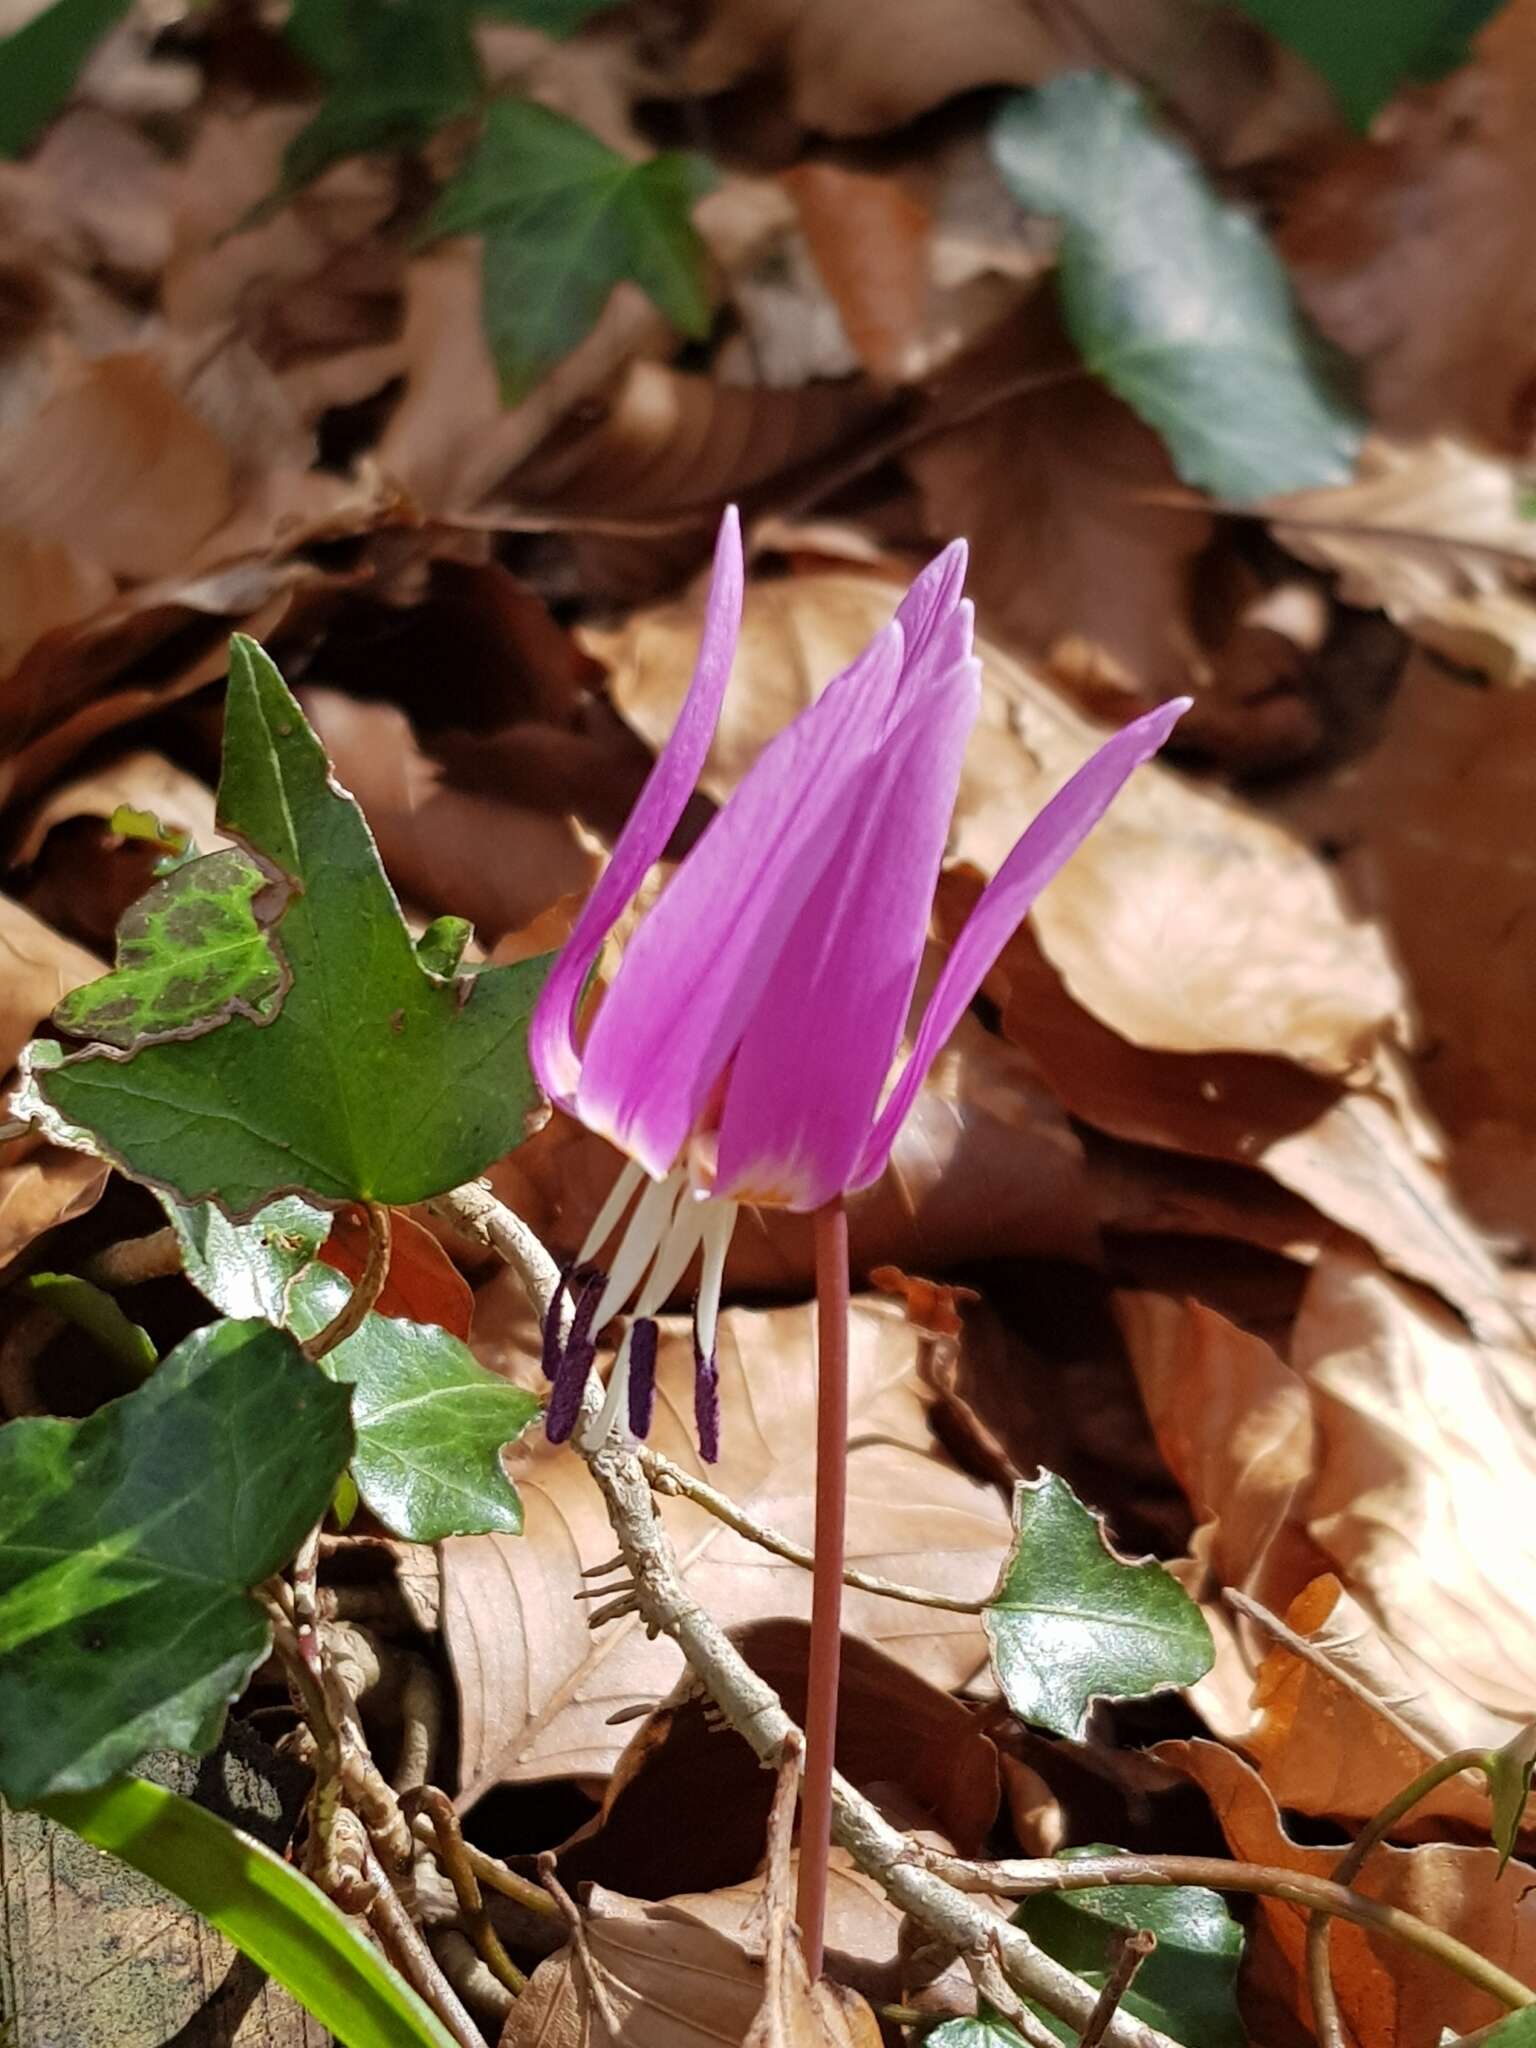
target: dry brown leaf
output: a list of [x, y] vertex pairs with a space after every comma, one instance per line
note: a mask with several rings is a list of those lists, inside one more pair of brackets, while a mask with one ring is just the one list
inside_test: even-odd
[[827, 161], [798, 164], [783, 174], [821, 277], [836, 303], [844, 330], [862, 362], [876, 376], [895, 383], [908, 373], [926, 313], [929, 290], [928, 245], [931, 223], [926, 209], [893, 177], [851, 170]]
[[[761, 1861], [773, 1785], [746, 1746], [722, 1737], [718, 1717], [686, 1674], [672, 1697], [635, 1730], [609, 1782], [599, 1816], [560, 1850], [560, 1876], [567, 1885], [624, 1881], [646, 1896], [715, 1888], [743, 1880]], [[844, 1638], [837, 1747], [837, 1769], [878, 1803], [893, 1823], [931, 1835], [966, 1854], [979, 1853], [998, 1809], [998, 1757], [975, 1714], [870, 1644], [848, 1633]], [[732, 1632], [743, 1657], [774, 1690], [795, 1722], [804, 1722], [808, 1629], [802, 1621], [755, 1620]]]
[[[1536, 1871], [1513, 1862], [1500, 1875], [1496, 1850], [1438, 1844], [1409, 1849], [1379, 1848], [1354, 1881], [1358, 1889], [1446, 1929], [1524, 1982], [1536, 1984]], [[1455, 2034], [1480, 2028], [1503, 2015], [1497, 2002], [1436, 1962], [1401, 1943], [1335, 1920], [1331, 1944], [1334, 1981], [1344, 2022], [1359, 2048], [1435, 2048], [1445, 2029]], [[1285, 1833], [1273, 1800], [1256, 1773], [1231, 1751], [1211, 1742], [1163, 1742], [1152, 1754], [1181, 1770], [1206, 1792], [1235, 1858], [1330, 1877], [1341, 1852], [1300, 1847]], [[1302, 1959], [1307, 1915], [1295, 1906], [1265, 1898], [1258, 1902], [1261, 1927], [1289, 1968], [1292, 2010], [1305, 2022], [1310, 2018]]]
[[33, 1133], [0, 1147], [0, 1273], [40, 1235], [92, 1208], [102, 1193], [110, 1170], [106, 1162], [84, 1153], [42, 1144]]
[[[1263, 1170], [1334, 1222], [1368, 1240], [1388, 1265], [1435, 1288], [1487, 1336], [1520, 1341], [1526, 1325], [1492, 1254], [1448, 1190], [1437, 1151], [1396, 1061], [1383, 1048], [1376, 1054], [1376, 1088], [1340, 1087], [1285, 1061], [1216, 1052], [1198, 1055], [1149, 1052], [1104, 1027], [1069, 997], [1027, 925], [1006, 946], [985, 988], [1001, 1006], [1004, 1034], [1023, 1047], [1068, 1111], [1110, 1133], [1144, 1146], [1164, 1146]], [[956, 932], [978, 891], [978, 878], [955, 869], [941, 880], [938, 902], [941, 930]], [[1255, 1218], [1254, 1241], [1270, 1246], [1289, 1225], [1259, 1209]], [[1229, 1205], [1224, 1218], [1236, 1235], [1244, 1235], [1242, 1207]]]
[[402, 892], [433, 911], [469, 917], [485, 945], [521, 927], [561, 897], [589, 889], [599, 865], [570, 817], [457, 786], [420, 748], [406, 714], [389, 704], [365, 702], [322, 687], [303, 691], [304, 705], [331, 758], [335, 774], [361, 803], [391, 877]]
[[0, 530], [0, 677], [13, 673], [29, 650], [48, 634], [74, 625], [106, 606], [116, 594], [116, 583], [107, 569], [61, 540], [41, 538], [7, 527]]
[[1518, 683], [1536, 673], [1536, 601], [1527, 593], [1536, 576], [1536, 525], [1520, 511], [1521, 482], [1510, 465], [1444, 436], [1421, 445], [1401, 445], [1378, 438], [1367, 442], [1352, 483], [1271, 499], [1266, 507], [1276, 539], [1304, 560], [1339, 573], [1338, 595], [1350, 604], [1381, 608], [1410, 635], [1457, 663], [1486, 673], [1495, 683]]
[[1452, 1140], [1451, 1166], [1458, 1188], [1485, 1225], [1536, 1241], [1536, 1045], [1528, 1023], [1536, 1007], [1536, 953], [1528, 942], [1533, 867], [1530, 828], [1536, 737], [1536, 704], [1528, 697], [1466, 688], [1424, 662], [1409, 667], [1379, 746], [1295, 803], [1297, 822], [1342, 846], [1345, 881], [1389, 930], [1424, 1020], [1426, 1050], [1416, 1069], [1427, 1099]]
[[[829, 1859], [825, 1938], [828, 1966], [839, 1981], [853, 1985], [870, 1998], [898, 1999], [902, 1988], [900, 1933], [903, 1915], [876, 1882], [859, 1869], [846, 1852], [834, 1846]], [[761, 1947], [764, 1878], [761, 1872], [743, 1882], [705, 1892], [681, 1892], [667, 1901], [674, 1909], [721, 1931], [754, 1952]], [[798, 1867], [798, 1851], [791, 1862]]]
[[22, 1047], [68, 991], [103, 974], [103, 962], [73, 943], [9, 898], [0, 897], [0, 955], [5, 970], [0, 975], [0, 1074], [12, 1067]]
[[692, 93], [718, 93], [763, 70], [784, 78], [793, 114], [804, 127], [836, 135], [867, 134], [897, 126], [959, 94], [984, 86], [1035, 84], [1063, 69], [1110, 64], [1139, 78], [1213, 142], [1233, 133], [1267, 94], [1270, 61], [1262, 38], [1237, 19], [1192, 14], [1186, 0], [1076, 0], [960, 0], [939, 12], [914, 0], [872, 12], [840, 0], [711, 0], [701, 32], [687, 54], [683, 85]]
[[1517, 454], [1529, 449], [1536, 356], [1536, 227], [1527, 198], [1536, 174], [1536, 127], [1530, 116], [1536, 85], [1536, 3], [1515, 0], [1496, 14], [1477, 41], [1477, 58], [1432, 89], [1404, 97], [1381, 120], [1371, 138], [1346, 143], [1299, 189], [1283, 220], [1280, 239], [1305, 304], [1327, 334], [1365, 367], [1370, 416], [1385, 433], [1409, 437], [1454, 430]]
[[[612, 1541], [600, 1499], [578, 1457], [535, 1436], [519, 1445], [507, 1460], [526, 1507], [526, 1536], [454, 1539], [444, 1545], [444, 1630], [461, 1702], [461, 1778], [467, 1803], [498, 1782], [609, 1773], [623, 1745], [611, 1714], [665, 1697], [678, 1677], [679, 1655], [666, 1639], [649, 1641], [633, 1616], [588, 1631], [580, 1572], [612, 1554]], [[959, 1474], [936, 1454], [926, 1421], [927, 1395], [915, 1374], [921, 1339], [888, 1304], [858, 1303], [851, 1323], [850, 1559], [873, 1571], [973, 1597], [989, 1590], [1008, 1540], [1007, 1513], [996, 1493]], [[798, 1307], [765, 1312], [733, 1310], [722, 1318], [719, 1349], [724, 1449], [710, 1481], [800, 1543], [811, 1540], [814, 1310]], [[759, 1550], [689, 1503], [677, 1500], [663, 1510], [691, 1590], [727, 1626], [768, 1615], [808, 1614], [810, 1574]], [[974, 1616], [924, 1610], [850, 1590], [845, 1626], [945, 1690], [973, 1680], [986, 1669], [985, 1642]], [[691, 1470], [701, 1470], [692, 1436], [692, 1331], [678, 1318], [663, 1322], [653, 1445]]]
[[[1363, 1825], [1430, 1764], [1466, 1742], [1473, 1716], [1461, 1711], [1454, 1726], [1445, 1726], [1425, 1689], [1423, 1667], [1412, 1667], [1331, 1573], [1303, 1588], [1283, 1615], [1288, 1626], [1312, 1645], [1311, 1656], [1278, 1641], [1260, 1663], [1253, 1689], [1254, 1720], [1241, 1742], [1281, 1808]], [[1483, 1780], [1460, 1776], [1435, 1789], [1394, 1832], [1400, 1836], [1437, 1831], [1447, 1819], [1486, 1835], [1491, 1829], [1491, 1806]], [[1509, 1738], [1509, 1725], [1488, 1714], [1480, 1738], [1495, 1747]]]
[[185, 830], [202, 853], [228, 844], [216, 826], [214, 793], [206, 784], [161, 754], [141, 749], [96, 766], [56, 787], [29, 812], [12, 856], [16, 865], [31, 865], [43, 850], [48, 835], [55, 827], [80, 818], [107, 821], [120, 806], [150, 813], [164, 826]]
[[1237, 1588], [1273, 1609], [1281, 1609], [1326, 1562], [1303, 1527], [1304, 1505], [1313, 1462], [1315, 1425], [1306, 1389], [1268, 1346], [1197, 1301], [1178, 1302], [1150, 1293], [1122, 1292], [1115, 1296], [1116, 1314], [1159, 1447], [1200, 1520], [1190, 1551], [1216, 1588]]
[[116, 576], [145, 581], [179, 570], [234, 508], [231, 459], [216, 435], [174, 391], [152, 355], [136, 352], [62, 363], [50, 394], [35, 415], [0, 436], [0, 491], [9, 524], [35, 538], [65, 544]]
[[541, 1964], [513, 2004], [500, 2036], [499, 2048], [740, 2048], [761, 2004], [764, 1986], [762, 1966], [725, 1935], [666, 1904], [642, 1903], [593, 1887], [570, 1945]]
[[[1108, 817], [1042, 897], [1031, 918], [1041, 945], [1079, 1003], [1135, 1044], [1180, 1052], [1219, 1050], [1276, 1053], [1325, 1074], [1359, 1069], [1401, 1017], [1404, 995], [1378, 930], [1347, 915], [1332, 877], [1315, 854], [1286, 829], [1154, 763], [1138, 773]], [[768, 738], [811, 700], [889, 618], [902, 592], [871, 577], [815, 575], [750, 586], [734, 674], [702, 784], [717, 799], [732, 788]], [[984, 702], [960, 782], [954, 852], [987, 874], [994, 872], [1033, 813], [1107, 735], [1023, 665], [983, 642]], [[637, 615], [617, 633], [584, 636], [611, 671], [610, 691], [619, 709], [654, 748], [666, 740], [685, 692], [697, 640], [700, 592]]]
[[394, 367], [383, 374], [404, 374], [405, 389], [374, 452], [382, 472], [396, 479], [428, 516], [449, 516], [480, 505], [496, 484], [526, 458], [576, 406], [606, 384], [634, 357], [664, 353], [673, 338], [669, 324], [637, 287], [620, 283], [590, 334], [518, 405], [506, 409], [480, 323], [480, 269], [478, 244], [454, 241], [411, 261], [405, 280], [405, 322]]
[[1479, 1347], [1447, 1310], [1384, 1274], [1361, 1253], [1340, 1250], [1321, 1259], [1310, 1281], [1293, 1340], [1292, 1362], [1311, 1394], [1318, 1426], [1318, 1457], [1307, 1501], [1308, 1530], [1388, 1632], [1480, 1708], [1521, 1723], [1536, 1714], [1536, 1664], [1523, 1618], [1536, 1604], [1536, 1452], [1529, 1421], [1536, 1398], [1536, 1354]]
[[992, 335], [950, 373], [946, 402], [959, 407], [1010, 384], [1038, 363], [1042, 388], [998, 402], [910, 449], [902, 458], [921, 495], [925, 528], [935, 540], [963, 533], [972, 539], [971, 587], [990, 630], [1042, 659], [1079, 689], [1119, 698], [1167, 695], [1186, 688], [1200, 666], [1200, 649], [1191, 613], [1197, 563], [1215, 531], [1212, 519], [1198, 509], [1181, 515], [1144, 498], [1177, 485], [1163, 442], [1105, 389], [1072, 368], [1053, 372], [1062, 351], [1033, 305]]

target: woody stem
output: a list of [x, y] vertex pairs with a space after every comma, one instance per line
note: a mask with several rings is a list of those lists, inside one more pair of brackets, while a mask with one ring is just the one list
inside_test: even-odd
[[807, 1965], [813, 1981], [821, 1974], [828, 1873], [839, 1678], [847, 1480], [849, 1267], [846, 1211], [840, 1195], [817, 1211], [814, 1219], [818, 1320], [818, 1388], [814, 1552], [811, 1630], [807, 1678], [806, 1759], [802, 1787], [797, 1913]]

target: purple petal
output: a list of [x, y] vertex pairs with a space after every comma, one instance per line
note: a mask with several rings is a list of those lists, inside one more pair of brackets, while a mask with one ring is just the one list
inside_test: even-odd
[[660, 1177], [669, 1172], [711, 1096], [796, 916], [828, 858], [851, 780], [863, 770], [901, 675], [903, 640], [894, 624], [762, 753], [680, 867], [627, 946], [617, 975], [597, 1014], [583, 1052], [576, 1113]]
[[715, 1192], [734, 1200], [772, 1199], [797, 1210], [815, 1209], [845, 1188], [859, 1162], [911, 1001], [968, 736], [979, 706], [980, 672], [974, 660], [962, 660], [940, 684], [930, 684], [849, 794], [846, 817], [828, 862], [773, 966], [729, 1072], [720, 1130]]
[[638, 1318], [631, 1328], [628, 1394], [628, 1423], [630, 1431], [635, 1437], [643, 1439], [649, 1432], [654, 1407], [658, 1330], [656, 1322], [650, 1318]]
[[850, 1186], [853, 1190], [870, 1184], [885, 1167], [898, 1129], [937, 1054], [974, 997], [991, 966], [1040, 893], [1091, 831], [1135, 768], [1155, 754], [1192, 701], [1182, 697], [1158, 708], [1118, 732], [1069, 780], [1030, 825], [981, 896], [951, 950], [919, 1028], [913, 1051], [867, 1142]]
[[720, 1410], [718, 1372], [714, 1347], [706, 1359], [700, 1348], [695, 1334], [694, 1347], [695, 1373], [695, 1424], [701, 1455], [706, 1463], [713, 1464], [718, 1461], [720, 1446]]
[[575, 1041], [576, 1015], [588, 975], [606, 937], [655, 860], [659, 858], [683, 814], [710, 749], [740, 627], [744, 575], [738, 514], [729, 506], [721, 521], [694, 678], [669, 740], [657, 760], [615, 846], [609, 862], [582, 911], [541, 992], [529, 1027], [529, 1056], [540, 1084], [553, 1100], [568, 1108], [575, 1094], [581, 1061]]

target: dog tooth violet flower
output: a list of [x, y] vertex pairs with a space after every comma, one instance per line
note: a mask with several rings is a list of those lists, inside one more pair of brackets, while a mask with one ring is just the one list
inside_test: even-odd
[[[918, 576], [889, 625], [759, 756], [638, 925], [582, 1043], [576, 1027], [586, 982], [604, 941], [677, 827], [709, 752], [740, 626], [744, 572], [735, 510], [721, 524], [695, 674], [675, 726], [539, 998], [528, 1041], [537, 1078], [554, 1101], [629, 1156], [568, 1277], [577, 1309], [568, 1342], [558, 1342], [558, 1303], [546, 1335], [550, 1436], [558, 1441], [574, 1429], [597, 1335], [622, 1310], [631, 1316], [588, 1447], [624, 1420], [640, 1435], [650, 1419], [658, 1313], [698, 1251], [703, 1259], [695, 1316], [697, 1426], [706, 1459], [718, 1452], [715, 1335], [726, 1250], [742, 1203], [811, 1211], [878, 1178], [923, 1078], [1008, 938], [1138, 765], [1160, 747], [1189, 700], [1164, 705], [1115, 734], [1040, 812], [978, 900], [936, 983], [904, 1069], [880, 1102], [916, 983], [967, 739], [980, 705], [980, 669], [972, 653], [972, 606], [960, 596], [967, 550], [955, 541]], [[623, 1223], [608, 1266], [596, 1258]]]

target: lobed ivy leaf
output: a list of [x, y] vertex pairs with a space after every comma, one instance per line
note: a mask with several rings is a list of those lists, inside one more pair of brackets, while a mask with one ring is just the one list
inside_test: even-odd
[[508, 400], [519, 397], [591, 330], [616, 284], [627, 278], [640, 286], [683, 334], [700, 339], [711, 321], [704, 247], [690, 220], [690, 210], [713, 176], [701, 158], [673, 151], [635, 164], [574, 122], [533, 102], [504, 100], [491, 106], [478, 147], [441, 195], [427, 226], [430, 238], [476, 232], [483, 235], [483, 322]]
[[1011, 1708], [1020, 1718], [1072, 1739], [1081, 1739], [1093, 1700], [1134, 1698], [1195, 1682], [1210, 1669], [1215, 1654], [1209, 1628], [1194, 1602], [1158, 1561], [1121, 1559], [1108, 1545], [1100, 1518], [1090, 1512], [1059, 1476], [1046, 1472], [1037, 1483], [1020, 1483], [1014, 1495], [1015, 1539], [990, 1602], [981, 1610], [995, 1674]]
[[[1481, 2048], [1536, 2048], [1536, 2006], [1528, 2006], [1510, 2013], [1489, 2031], [1481, 2036]], [[1453, 2037], [1447, 2032], [1442, 2032], [1441, 2041], [1447, 2044]]]
[[[322, 1373], [353, 1388], [354, 1450], [349, 1470], [362, 1501], [396, 1534], [422, 1543], [473, 1532], [522, 1533], [522, 1501], [500, 1464], [501, 1447], [518, 1439], [541, 1412], [538, 1398], [483, 1368], [462, 1341], [437, 1326], [370, 1313], [358, 1331], [318, 1362]], [[301, 1341], [314, 1336], [334, 1318], [349, 1296], [348, 1280], [316, 1259], [331, 1220], [325, 1213], [293, 1199], [271, 1205], [246, 1225], [235, 1225], [208, 1206], [164, 1204], [180, 1239], [188, 1278], [225, 1313], [256, 1312], [280, 1319]]]
[[1349, 478], [1364, 430], [1356, 411], [1338, 395], [1320, 343], [1303, 322], [1282, 266], [1257, 225], [1239, 208], [1220, 199], [1188, 147], [1155, 124], [1136, 90], [1107, 74], [1075, 73], [1004, 101], [992, 129], [991, 150], [1001, 178], [1021, 204], [1065, 223], [1057, 280], [1066, 324], [1086, 365], [1164, 437], [1183, 481], [1229, 500], [1253, 501], [1272, 493], [1341, 482]]
[[[1111, 1969], [1115, 1933], [1147, 1929], [1157, 1937], [1157, 1948], [1145, 1959], [1122, 2003], [1125, 2010], [1190, 2048], [1246, 2048], [1247, 2036], [1236, 2001], [1236, 1982], [1243, 1949], [1243, 1934], [1218, 1893], [1201, 1887], [1124, 1887], [1041, 1894], [1025, 1901], [1012, 1918], [1040, 1948], [1099, 1990]], [[1076, 2031], [1037, 2007], [1038, 2015], [1063, 2041], [1075, 2042]], [[1103, 1844], [1062, 1851], [1063, 1859], [1123, 1853]]]
[[982, 1999], [975, 2016], [960, 2016], [947, 2020], [922, 2037], [926, 2048], [1027, 2048], [1024, 2038], [1013, 2024]]
[[234, 1217], [251, 1216], [279, 1193], [299, 1190], [329, 1202], [370, 1200], [406, 1206], [468, 1179], [519, 1141], [537, 1094], [526, 1060], [526, 1024], [549, 961], [542, 959], [447, 978], [420, 963], [360, 809], [330, 778], [323, 748], [272, 663], [255, 643], [237, 635], [232, 650], [219, 799], [221, 825], [294, 886], [276, 931], [292, 978], [277, 1014], [264, 1024], [239, 1015], [198, 1037], [121, 1051], [95, 1047], [63, 1057], [36, 1045], [21, 1096], [52, 1111], [60, 1127], [75, 1126], [128, 1173], [190, 1201], [213, 1200]]
[[248, 1589], [282, 1566], [324, 1510], [352, 1447], [348, 1396], [314, 1370], [291, 1337], [262, 1323], [222, 1321], [189, 1335], [142, 1386], [80, 1422], [30, 1417], [0, 1428], [0, 1792], [15, 1804], [101, 1783], [156, 1746], [202, 1754], [217, 1742], [226, 1709], [266, 1653], [269, 1627]]
[[80, 70], [99, 40], [128, 14], [133, 0], [55, 0], [7, 36], [0, 38], [0, 77], [5, 83], [0, 95], [0, 156], [18, 156], [68, 99]]
[[1404, 83], [1431, 80], [1467, 61], [1475, 33], [1496, 13], [1505, 0], [1353, 0], [1344, 8], [1335, 0], [1233, 0], [1237, 8], [1305, 59], [1327, 82], [1342, 113], [1361, 132]]
[[593, 18], [613, 11], [624, 0], [478, 0], [477, 12], [488, 18], [512, 22], [538, 30], [556, 39], [563, 39], [573, 34]]
[[484, 80], [470, 31], [470, 14], [462, 0], [373, 0], [354, 8], [328, 2], [297, 7], [287, 33], [299, 52], [331, 79], [331, 90], [312, 119], [289, 143], [276, 202], [292, 194], [342, 157], [380, 148], [415, 147], [475, 104]]
[[179, 865], [126, 910], [117, 929], [117, 967], [104, 977], [70, 991], [55, 1008], [52, 1019], [61, 1031], [121, 1049], [198, 1035], [237, 1015], [263, 1023], [275, 1015], [287, 987], [286, 965], [268, 930], [288, 900], [289, 886], [268, 876], [239, 850], [231, 847]]

